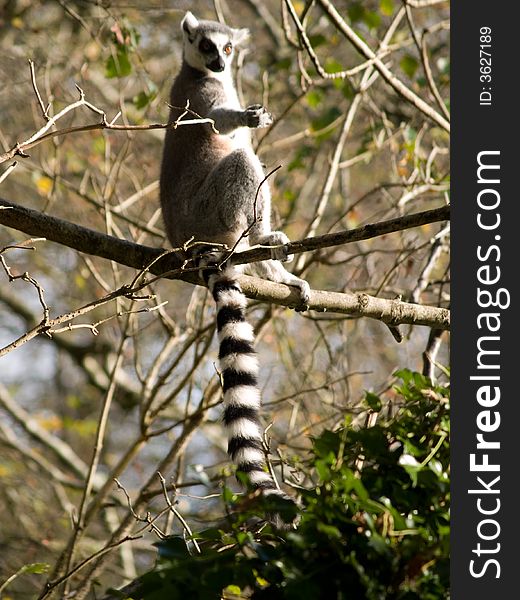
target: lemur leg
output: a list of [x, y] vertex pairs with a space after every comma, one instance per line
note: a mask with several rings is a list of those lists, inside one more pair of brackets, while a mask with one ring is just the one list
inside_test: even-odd
[[255, 194], [255, 204], [251, 211], [252, 223], [251, 230], [249, 234], [249, 242], [251, 246], [256, 245], [273, 246], [271, 253], [272, 259], [285, 262], [289, 262], [293, 259], [293, 255], [289, 255], [285, 249], [281, 247], [290, 242], [286, 234], [281, 231], [271, 231], [271, 197], [269, 185], [262, 166], [257, 156], [253, 154], [251, 167], [255, 170], [257, 180]]
[[[248, 237], [248, 245], [282, 246], [290, 241], [282, 231], [271, 231], [271, 199], [269, 187], [259, 160], [251, 150], [237, 149], [221, 160], [209, 174], [194, 198], [194, 216], [196, 222], [202, 218], [209, 219], [218, 227], [219, 231], [223, 228], [237, 239], [249, 228]], [[288, 260], [287, 252], [280, 248], [272, 248], [272, 258], [278, 260]], [[210, 203], [210, 198], [218, 200]]]
[[[310, 286], [306, 281], [287, 271], [280, 261], [288, 262], [293, 259], [293, 255], [288, 255], [286, 250], [282, 247], [274, 247], [271, 251], [272, 259], [255, 263], [246, 267], [246, 271], [263, 278], [295, 287], [299, 289], [301, 300], [304, 305], [308, 303], [310, 296]], [[253, 226], [250, 233], [250, 245], [282, 246], [290, 242], [289, 238], [282, 231], [270, 231], [270, 205], [269, 189], [261, 190], [262, 198], [261, 205], [263, 212]], [[269, 210], [265, 210], [267, 206]]]
[[280, 261], [289, 262], [293, 259], [293, 255], [289, 255], [283, 246], [291, 241], [283, 231], [271, 231], [271, 198], [269, 186], [266, 180], [262, 166], [256, 155], [253, 155], [251, 165], [257, 176], [255, 195], [253, 199], [254, 204], [249, 215], [251, 223], [251, 229], [249, 233], [249, 246], [257, 245], [274, 246], [271, 251], [272, 259], [260, 262], [250, 266], [245, 269], [253, 274], [278, 283], [282, 283], [298, 288], [303, 306], [308, 303], [310, 296], [310, 287], [308, 283], [285, 269]]

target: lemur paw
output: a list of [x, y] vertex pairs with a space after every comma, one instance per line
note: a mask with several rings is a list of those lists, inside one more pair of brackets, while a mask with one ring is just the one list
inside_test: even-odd
[[272, 124], [273, 120], [271, 115], [263, 106], [259, 104], [255, 104], [248, 107], [244, 111], [246, 126], [250, 128], [263, 128], [267, 127]]
[[291, 254], [288, 254], [286, 249], [282, 247], [275, 247], [271, 249], [271, 259], [277, 260], [281, 262], [288, 263], [292, 261], [295, 255]]
[[310, 294], [311, 290], [309, 285], [305, 280], [301, 280], [294, 284], [299, 288], [301, 303], [295, 310], [301, 312], [308, 310], [309, 306], [308, 305], [310, 298]]
[[269, 234], [260, 240], [260, 243], [265, 245], [272, 246], [271, 251], [271, 258], [283, 262], [291, 262], [295, 256], [288, 253], [287, 249], [283, 247], [286, 244], [290, 243], [290, 241], [286, 234], [280, 231], [274, 231]]

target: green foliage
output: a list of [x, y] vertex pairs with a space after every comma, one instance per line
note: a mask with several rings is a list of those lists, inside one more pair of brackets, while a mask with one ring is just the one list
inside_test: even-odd
[[25, 573], [36, 574], [44, 574], [48, 572], [50, 567], [47, 563], [31, 563], [26, 565], [22, 568], [21, 572]]
[[[317, 481], [316, 487], [302, 493], [301, 522], [297, 528], [279, 532], [266, 525], [261, 531], [251, 531], [246, 522], [261, 508], [268, 513], [279, 512], [287, 519], [292, 519], [290, 504], [279, 498], [256, 498], [256, 510], [247, 509], [244, 502], [227, 489], [223, 495], [232, 518], [226, 531], [217, 527], [195, 535], [202, 552], [196, 553], [191, 542], [176, 536], [159, 544], [159, 559], [156, 568], [141, 578], [138, 592], [131, 592], [134, 600], [235, 598], [304, 599], [325, 598], [367, 600], [437, 600], [448, 597], [449, 521], [449, 410], [448, 389], [433, 385], [425, 376], [405, 370], [395, 373], [402, 381], [392, 402], [393, 417], [379, 419], [373, 427], [357, 429], [348, 424], [336, 431], [325, 431], [313, 441], [310, 475]], [[379, 410], [384, 404], [377, 395], [367, 392], [365, 400], [370, 409]]]
[[317, 88], [308, 91], [306, 95], [306, 99], [309, 106], [314, 109], [318, 107], [322, 102], [325, 96], [324, 92]]
[[13, 574], [4, 581], [0, 586], [0, 594], [2, 598], [6, 598], [9, 596], [5, 596], [1, 593], [16, 579], [22, 575], [31, 574], [35, 574], [40, 575], [48, 573], [50, 569], [50, 565], [46, 563], [29, 563], [22, 566], [17, 572]]
[[152, 82], [148, 82], [148, 88], [146, 91], [142, 91], [133, 98], [133, 103], [136, 108], [140, 110], [144, 108], [157, 97], [158, 90], [157, 86]]
[[419, 66], [418, 62], [412, 55], [408, 54], [401, 59], [400, 64], [401, 68], [407, 76], [411, 79], [413, 78]]
[[136, 29], [132, 26], [115, 23], [111, 29], [113, 46], [111, 55], [107, 60], [105, 66], [105, 76], [108, 78], [120, 78], [128, 76], [132, 71], [132, 66], [130, 58], [130, 54], [137, 48], [139, 42], [140, 36]]
[[292, 161], [288, 164], [287, 168], [288, 172], [298, 169], [304, 169], [307, 165], [305, 159], [313, 155], [313, 151], [311, 146], [304, 144], [302, 144], [298, 149]]
[[394, 10], [394, 4], [393, 0], [381, 0], [380, 3], [380, 9], [382, 13], [386, 16], [390, 16], [393, 14]]
[[[353, 23], [362, 22], [370, 29], [378, 27], [381, 22], [381, 18], [378, 12], [370, 10], [361, 2], [353, 2], [348, 5], [347, 12], [348, 16]], [[386, 2], [385, 10], [391, 10], [391, 9]], [[380, 8], [383, 12], [383, 7]]]
[[342, 114], [340, 110], [335, 106], [334, 106], [322, 111], [311, 121], [311, 129], [316, 135], [316, 140], [322, 141], [332, 136], [334, 128]]

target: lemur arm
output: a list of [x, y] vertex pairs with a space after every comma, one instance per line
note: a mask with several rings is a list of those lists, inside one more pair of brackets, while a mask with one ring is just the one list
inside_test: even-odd
[[226, 135], [241, 127], [258, 128], [268, 127], [272, 122], [272, 117], [263, 106], [256, 104], [248, 107], [244, 110], [240, 109], [231, 108], [224, 106], [217, 106], [211, 109], [207, 117], [213, 120], [216, 128], [221, 135]]

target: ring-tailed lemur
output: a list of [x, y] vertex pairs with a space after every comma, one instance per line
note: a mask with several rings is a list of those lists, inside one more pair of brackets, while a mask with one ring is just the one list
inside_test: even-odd
[[[188, 11], [181, 23], [183, 35], [183, 60], [181, 70], [172, 87], [170, 123], [180, 118], [186, 105], [199, 116], [213, 120], [218, 135], [210, 124], [185, 125], [167, 129], [161, 170], [160, 193], [163, 217], [168, 237], [173, 247], [180, 247], [190, 239], [227, 245], [230, 249], [238, 242], [238, 252], [254, 244], [279, 245], [289, 242], [285, 233], [270, 230], [271, 199], [267, 183], [260, 185], [265, 178], [262, 166], [252, 148], [249, 129], [267, 127], [272, 121], [270, 114], [260, 105], [252, 105], [244, 109], [240, 106], [231, 69], [234, 47], [248, 39], [248, 29], [232, 29], [217, 22], [198, 20]], [[251, 485], [268, 493], [278, 493], [275, 483], [267, 470], [262, 440], [262, 429], [259, 418], [260, 396], [257, 379], [258, 365], [255, 353], [253, 328], [245, 319], [246, 300], [237, 281], [237, 274], [244, 269], [227, 265], [223, 270], [207, 268], [203, 273], [217, 305], [217, 326], [220, 345], [219, 359], [224, 391], [224, 420], [228, 433], [228, 452], [240, 471], [247, 473]], [[254, 273], [266, 279], [299, 287], [302, 303], [308, 302], [310, 289], [308, 283], [286, 271], [279, 260], [270, 259], [254, 265]], [[217, 265], [219, 254], [204, 258], [204, 266]], [[279, 248], [273, 248], [272, 255], [278, 259], [289, 259]], [[242, 235], [250, 227], [248, 237]]]

